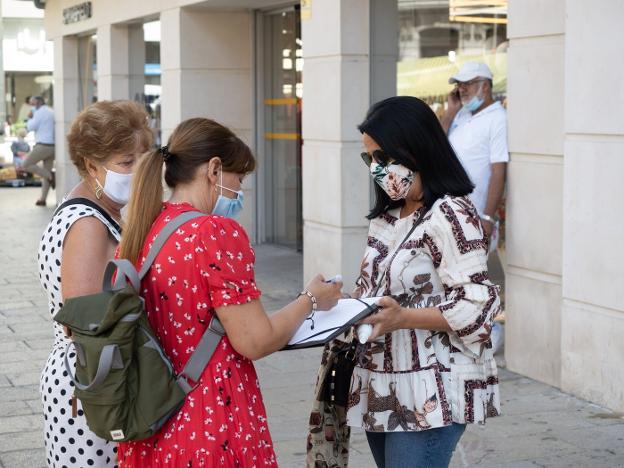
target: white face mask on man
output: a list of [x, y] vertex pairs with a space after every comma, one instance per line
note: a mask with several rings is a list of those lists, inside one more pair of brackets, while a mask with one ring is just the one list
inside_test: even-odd
[[99, 188], [113, 201], [121, 205], [125, 205], [128, 203], [130, 194], [133, 175], [133, 173], [127, 174], [118, 173], [114, 171], [104, 168], [106, 172], [106, 176], [104, 186], [102, 186], [96, 177], [96, 182]]

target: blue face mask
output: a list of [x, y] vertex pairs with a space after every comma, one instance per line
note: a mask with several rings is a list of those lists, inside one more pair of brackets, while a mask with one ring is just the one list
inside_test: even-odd
[[[213, 209], [211, 214], [227, 217], [232, 219], [236, 218], [243, 208], [244, 195], [242, 190], [236, 191], [222, 185], [223, 176], [221, 172], [221, 184], [216, 185], [221, 188], [221, 192]], [[232, 199], [224, 196], [223, 191], [224, 189], [237, 194], [237, 197]]]
[[476, 111], [476, 110], [480, 108], [484, 101], [484, 97], [479, 97], [482, 93], [482, 83], [480, 83], [479, 86], [477, 93], [466, 103], [463, 107], [472, 113]]
[[473, 96], [470, 101], [467, 102], [463, 107], [467, 109], [468, 111], [473, 112], [477, 110], [483, 104], [484, 100], [484, 99]]

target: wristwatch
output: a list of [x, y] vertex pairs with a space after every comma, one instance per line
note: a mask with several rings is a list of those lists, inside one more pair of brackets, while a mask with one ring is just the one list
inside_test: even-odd
[[479, 215], [481, 219], [490, 223], [494, 225], [496, 222], [495, 218], [491, 216], [486, 214]]

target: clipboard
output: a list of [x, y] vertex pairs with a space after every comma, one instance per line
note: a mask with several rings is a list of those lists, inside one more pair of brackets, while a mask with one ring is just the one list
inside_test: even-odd
[[372, 298], [354, 299], [340, 299], [335, 307], [328, 311], [317, 311], [314, 315], [307, 318], [282, 350], [289, 350], [300, 349], [323, 346], [358, 322], [379, 309], [377, 302], [381, 297], [370, 297]]

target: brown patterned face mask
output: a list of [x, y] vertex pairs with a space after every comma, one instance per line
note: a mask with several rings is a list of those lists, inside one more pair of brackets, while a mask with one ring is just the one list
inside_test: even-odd
[[413, 183], [414, 177], [414, 172], [402, 165], [397, 163], [390, 163], [384, 166], [376, 162], [372, 162], [370, 166], [370, 171], [372, 176], [375, 181], [388, 195], [394, 201], [406, 198]]

